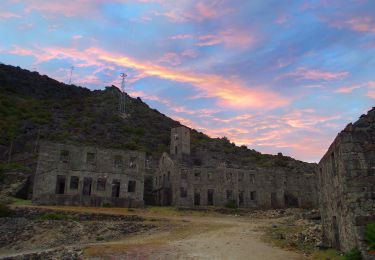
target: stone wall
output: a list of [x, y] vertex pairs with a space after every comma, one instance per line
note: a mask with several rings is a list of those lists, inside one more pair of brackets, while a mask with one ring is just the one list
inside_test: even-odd
[[[316, 184], [317, 178], [315, 172], [307, 173], [303, 169], [295, 170], [280, 167], [260, 168], [256, 167], [250, 168], [239, 168], [227, 167], [226, 163], [222, 162], [212, 162], [208, 163], [201, 157], [202, 166], [197, 166], [188, 155], [190, 151], [180, 156], [163, 154], [159, 162], [159, 171], [156, 172], [153, 180], [153, 184], [156, 204], [163, 205], [173, 205], [182, 207], [205, 206], [225, 206], [232, 201], [240, 207], [261, 208], [272, 208], [299, 207], [312, 208], [317, 207], [317, 189]], [[171, 146], [174, 147], [176, 141], [183, 143], [190, 142], [189, 134], [184, 133], [188, 128], [181, 127], [171, 130]], [[178, 131], [178, 139], [175, 138]], [[171, 152], [175, 151], [171, 147]]]
[[136, 207], [143, 206], [144, 173], [145, 169], [145, 155], [141, 152], [105, 149], [95, 147], [58, 144], [47, 142], [42, 142], [40, 146], [37, 169], [34, 181], [33, 198], [33, 203], [44, 204], [56, 204], [101, 206], [105, 204], [110, 204], [115, 206], [130, 207]]
[[375, 109], [373, 108], [367, 115], [363, 115], [356, 123], [348, 125], [336, 138], [322, 159], [319, 164], [319, 200], [322, 219], [324, 242], [327, 246], [331, 246], [343, 251], [348, 251], [356, 247], [360, 248], [364, 253], [366, 245], [363, 240], [365, 226], [367, 223], [375, 221]]
[[183, 155], [190, 155], [190, 130], [186, 127], [181, 127], [173, 128], [171, 131], [171, 139], [170, 152], [171, 156], [175, 156], [180, 157]]

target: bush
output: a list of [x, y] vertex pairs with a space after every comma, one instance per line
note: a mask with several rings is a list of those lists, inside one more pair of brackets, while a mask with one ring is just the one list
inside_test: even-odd
[[4, 217], [8, 217], [12, 215], [12, 211], [11, 210], [6, 204], [0, 203], [0, 218]]
[[111, 208], [112, 206], [112, 204], [107, 202], [103, 204], [103, 207], [107, 208]]
[[225, 206], [227, 208], [233, 209], [237, 209], [238, 207], [235, 200], [232, 200], [228, 202]]
[[375, 223], [369, 223], [371, 224], [367, 224], [365, 231], [365, 240], [369, 246], [370, 250], [375, 250]]
[[344, 259], [347, 260], [360, 260], [362, 259], [361, 252], [357, 249], [359, 248], [355, 248], [351, 250], [344, 255]]
[[42, 215], [37, 219], [42, 220], [63, 220], [67, 219], [67, 216], [63, 215], [64, 214], [49, 213], [47, 214]]

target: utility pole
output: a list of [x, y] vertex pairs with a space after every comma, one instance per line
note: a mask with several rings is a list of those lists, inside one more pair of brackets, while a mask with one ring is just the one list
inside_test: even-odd
[[121, 73], [120, 76], [122, 78], [120, 94], [119, 99], [119, 111], [121, 114], [125, 114], [126, 110], [125, 109], [125, 94], [126, 96], [125, 87], [125, 82], [127, 75], [126, 73]]
[[69, 81], [69, 85], [71, 85], [73, 70], [74, 70], [74, 66], [71, 66], [70, 73]]

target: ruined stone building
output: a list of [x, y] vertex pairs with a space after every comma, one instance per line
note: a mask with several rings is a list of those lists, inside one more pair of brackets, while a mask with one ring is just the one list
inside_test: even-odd
[[39, 204], [53, 204], [74, 205], [97, 206], [108, 205], [122, 207], [139, 207], [143, 206], [144, 173], [145, 169], [145, 155], [143, 152], [108, 149], [86, 146], [79, 146], [46, 142], [42, 142], [40, 146], [37, 169], [34, 181], [33, 198], [33, 202]]
[[267, 169], [254, 167], [238, 168], [227, 167], [224, 162], [214, 161], [204, 161], [198, 166], [191, 160], [190, 139], [190, 130], [185, 127], [179, 127], [171, 130], [171, 137], [170, 154], [164, 153], [161, 158], [159, 164], [159, 171], [156, 172], [153, 182], [156, 203], [160, 205], [174, 205], [180, 207], [207, 206], [224, 206], [230, 203], [235, 204], [240, 207], [269, 208], [298, 207], [317, 207], [316, 175], [313, 171], [308, 173], [304, 172], [294, 172], [290, 169], [274, 168]]
[[323, 229], [323, 242], [328, 246], [334, 247], [345, 252], [357, 247], [361, 249], [365, 256], [364, 230], [366, 223], [375, 222], [375, 107], [367, 115], [363, 115], [356, 123], [350, 124], [339, 134], [331, 145], [319, 164], [319, 192], [320, 196], [319, 200]]

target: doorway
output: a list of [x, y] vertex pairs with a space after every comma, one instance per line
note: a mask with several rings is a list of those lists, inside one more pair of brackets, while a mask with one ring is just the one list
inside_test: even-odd
[[200, 204], [200, 193], [199, 192], [195, 192], [194, 195], [194, 204], [195, 206], [199, 206]]
[[65, 192], [65, 183], [66, 177], [61, 175], [58, 175], [57, 177], [56, 184], [56, 188], [55, 193], [58, 194], [64, 194]]
[[210, 189], [209, 189], [207, 193], [207, 203], [209, 206], [213, 206], [214, 204], [214, 190]]
[[91, 194], [92, 178], [86, 177], [85, 176], [83, 183], [82, 195], [90, 196]]

